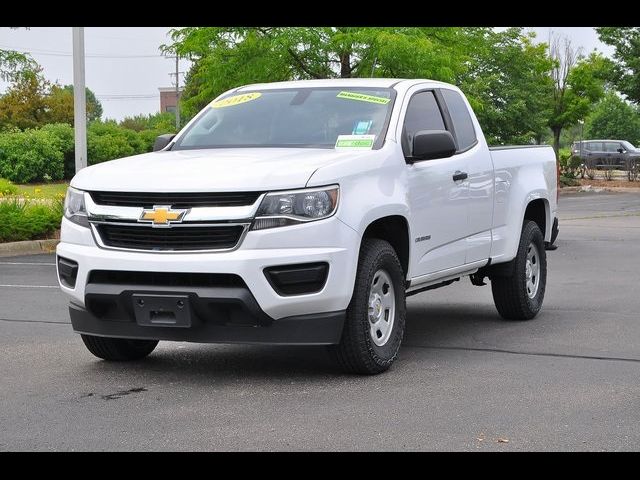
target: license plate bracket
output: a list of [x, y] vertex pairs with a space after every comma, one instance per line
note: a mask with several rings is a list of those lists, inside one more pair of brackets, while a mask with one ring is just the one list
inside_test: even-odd
[[132, 300], [136, 321], [140, 326], [169, 327], [178, 327], [187, 328], [191, 327], [191, 307], [188, 295], [170, 295], [148, 294], [132, 294]]

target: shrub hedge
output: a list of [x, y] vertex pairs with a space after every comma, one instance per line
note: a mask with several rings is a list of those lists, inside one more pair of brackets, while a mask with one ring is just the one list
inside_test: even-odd
[[[62, 123], [46, 125], [39, 129], [20, 131], [16, 129], [0, 133], [0, 176], [17, 183], [41, 182], [51, 180], [70, 179], [75, 173], [75, 157], [74, 130], [70, 125]], [[89, 124], [87, 134], [87, 145], [88, 164], [91, 165], [114, 159], [152, 151], [153, 144], [157, 136], [172, 131], [167, 129], [167, 115], [146, 116], [128, 122], [144, 130], [137, 131], [118, 124], [114, 121], [96, 121]]]
[[56, 200], [52, 203], [33, 203], [16, 199], [0, 201], [0, 218], [2, 218], [2, 222], [0, 222], [0, 242], [7, 242], [38, 239], [50, 237], [60, 226], [63, 212], [63, 204], [62, 200]]
[[58, 180], [62, 179], [64, 175], [64, 156], [58, 139], [55, 134], [46, 130], [28, 129], [24, 131], [0, 134], [0, 176], [17, 183], [25, 183], [35, 181]]
[[72, 178], [75, 173], [75, 151], [74, 128], [65, 123], [46, 124], [40, 129], [52, 133], [57, 139], [59, 147], [63, 154], [64, 160], [64, 178], [68, 179]]

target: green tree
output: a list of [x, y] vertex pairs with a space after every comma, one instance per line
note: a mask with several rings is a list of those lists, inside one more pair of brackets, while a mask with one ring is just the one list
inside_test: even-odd
[[43, 77], [41, 69], [23, 71], [17, 75], [5, 94], [0, 99], [0, 127], [6, 128], [13, 126], [22, 130], [37, 127], [48, 122], [46, 96], [51, 84]]
[[36, 63], [29, 55], [11, 50], [4, 50], [0, 49], [0, 80], [9, 81], [15, 80], [20, 73], [29, 70], [34, 70], [36, 67]]
[[546, 129], [551, 107], [552, 85], [550, 74], [552, 62], [546, 55], [544, 44], [534, 45], [532, 36], [523, 34], [523, 28], [511, 28], [499, 33], [490, 28], [427, 27], [419, 28], [381, 27], [308, 27], [292, 28], [258, 27], [243, 28], [192, 27], [172, 30], [173, 44], [163, 49], [189, 58], [194, 62], [187, 75], [180, 109], [190, 117], [223, 91], [245, 84], [299, 79], [351, 77], [427, 78], [457, 84], [465, 91], [490, 142], [505, 143], [541, 141]]
[[[8, 50], [0, 49], [0, 80], [9, 81], [14, 81], [22, 72], [29, 71], [37, 70], [37, 63], [28, 54], [22, 53], [12, 50]], [[9, 27], [16, 30], [19, 27]]]
[[[5, 94], [0, 97], [0, 127], [16, 127], [22, 130], [41, 126], [50, 123], [66, 123], [73, 126], [74, 116], [73, 86], [69, 85], [62, 87], [51, 83], [44, 78], [41, 67], [34, 70], [26, 70], [15, 76], [13, 82]], [[91, 121], [98, 120], [102, 113], [102, 106], [90, 89], [86, 87], [87, 97], [87, 119]]]
[[552, 109], [548, 124], [553, 134], [553, 147], [558, 157], [562, 130], [574, 125], [587, 116], [593, 106], [604, 94], [604, 75], [607, 65], [606, 60], [599, 54], [593, 53], [587, 58], [582, 57], [579, 51], [574, 48], [568, 39], [561, 40], [560, 37], [555, 37], [551, 42], [549, 54], [554, 63], [552, 70], [553, 88]]
[[[52, 85], [48, 93], [46, 102], [48, 108], [49, 122], [74, 124], [74, 108], [73, 85], [68, 85], [62, 86], [56, 85]], [[86, 86], [86, 103], [87, 121], [91, 122], [101, 118], [103, 111], [101, 103], [98, 101], [94, 93]]]
[[165, 51], [190, 58], [194, 63], [186, 78], [185, 89], [182, 96], [182, 106], [191, 116], [223, 91], [244, 84], [298, 79], [366, 77], [389, 77], [408, 78], [423, 77], [452, 82], [467, 69], [465, 49], [469, 44], [469, 36], [485, 29], [464, 29], [455, 27], [389, 28], [357, 27], [190, 27], [172, 30], [173, 45], [163, 47]]
[[545, 44], [533, 44], [534, 34], [523, 34], [522, 28], [511, 28], [501, 32], [489, 31], [476, 33], [483, 37], [474, 43], [475, 50], [469, 54], [472, 59], [470, 67], [457, 82], [469, 98], [489, 144], [530, 143], [541, 143], [544, 135], [548, 130], [547, 123], [550, 113], [550, 102], [553, 86], [550, 73], [552, 62], [547, 55]]
[[622, 140], [626, 140], [637, 146], [640, 142], [640, 112], [635, 108], [614, 93], [609, 93], [598, 103], [585, 123], [585, 132], [586, 138], [618, 139]]
[[597, 27], [596, 30], [601, 41], [606, 44], [614, 47], [614, 59], [612, 67], [609, 71], [608, 79], [613, 83], [620, 92], [627, 96], [629, 100], [640, 105], [640, 27]]

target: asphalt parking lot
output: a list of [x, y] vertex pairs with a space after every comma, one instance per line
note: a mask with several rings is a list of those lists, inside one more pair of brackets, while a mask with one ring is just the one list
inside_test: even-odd
[[490, 287], [472, 287], [468, 279], [408, 299], [407, 331], [399, 359], [389, 372], [373, 377], [342, 375], [322, 348], [207, 345], [162, 342], [147, 360], [129, 364], [110, 364], [94, 358], [70, 328], [65, 299], [57, 288], [53, 255], [0, 258], [0, 450], [468, 450], [472, 451], [555, 450], [640, 450], [640, 194], [578, 193], [561, 196], [559, 249], [548, 253], [548, 282], [544, 308], [535, 320], [521, 323], [500, 320], [493, 305]]

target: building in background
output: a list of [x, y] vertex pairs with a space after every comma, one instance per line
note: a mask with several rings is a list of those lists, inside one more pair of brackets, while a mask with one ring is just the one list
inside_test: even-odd
[[[177, 104], [177, 98], [176, 91], [175, 87], [159, 87], [160, 97], [160, 112], [166, 112], [175, 113]], [[182, 89], [180, 89], [180, 93], [182, 93]]]

